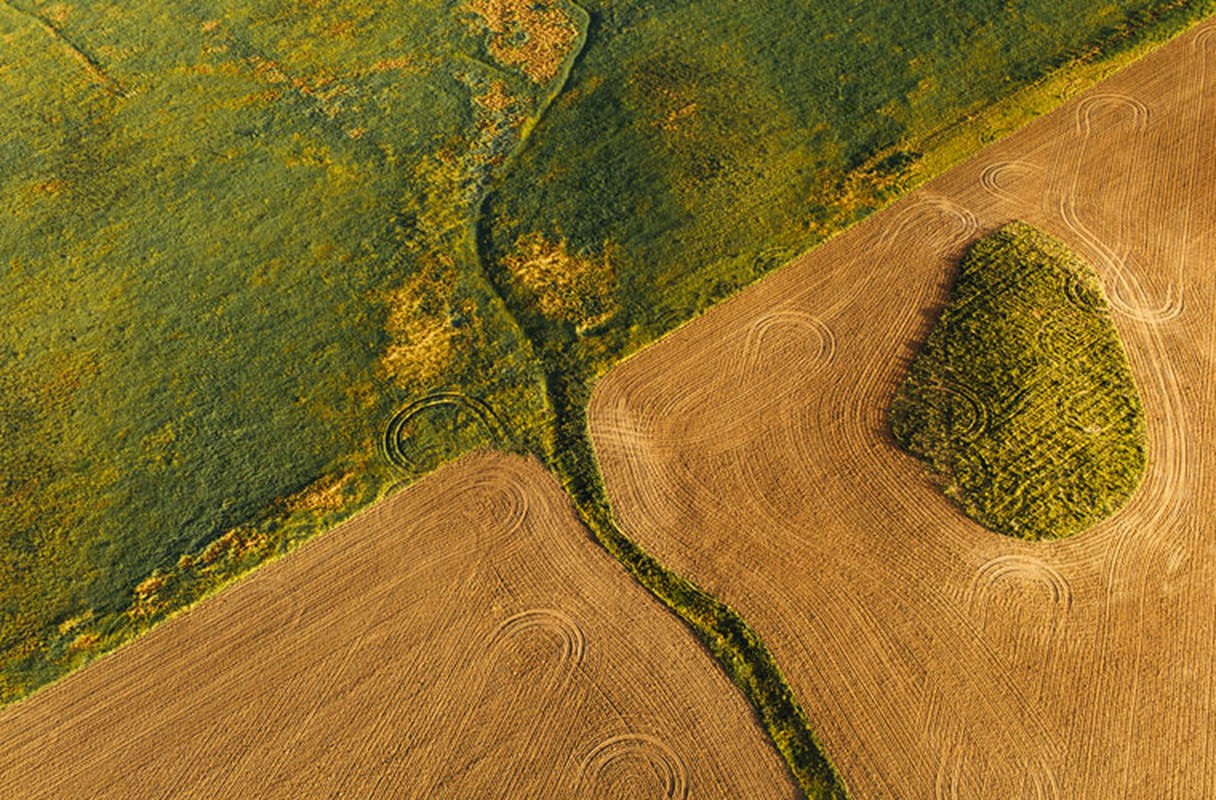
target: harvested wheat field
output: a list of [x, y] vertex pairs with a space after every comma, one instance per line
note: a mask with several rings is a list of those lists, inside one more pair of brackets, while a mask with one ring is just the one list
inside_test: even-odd
[[616, 797], [620, 798], [791, 797], [793, 785], [743, 700], [688, 633], [586, 536], [555, 481], [534, 461], [483, 454], [459, 461], [152, 632], [148, 636], [0, 714], [0, 798], [317, 797]]
[[[1209, 21], [789, 266], [612, 371], [598, 386], [591, 409], [592, 433], [623, 529], [657, 557], [737, 608], [770, 646], [854, 798], [1003, 798], [1216, 797], [1216, 322], [1216, 25]], [[1115, 516], [1070, 538], [1035, 544], [992, 533], [963, 516], [889, 434], [888, 404], [937, 314], [965, 246], [1013, 219], [1023, 219], [1057, 237], [1097, 267], [1145, 405], [1149, 442], [1145, 480]]]

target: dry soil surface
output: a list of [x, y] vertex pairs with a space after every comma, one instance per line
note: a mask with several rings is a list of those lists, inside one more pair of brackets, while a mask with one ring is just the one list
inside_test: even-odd
[[485, 454], [451, 465], [106, 658], [0, 714], [0, 798], [248, 798], [396, 797], [761, 798], [794, 796], [791, 780], [745, 702], [691, 636], [582, 531], [559, 487], [536, 462]]
[[[1216, 221], [1216, 23], [1210, 20], [620, 365], [598, 385], [590, 422], [611, 495], [626, 532], [665, 563], [736, 607], [770, 646], [855, 798], [1216, 798]], [[889, 436], [885, 408], [919, 343], [931, 327], [963, 248], [978, 237], [1017, 217], [1058, 236], [1094, 263], [1103, 279], [1149, 415], [1150, 463], [1144, 484], [1117, 516], [1068, 540], [1033, 545], [991, 533], [961, 515]]]

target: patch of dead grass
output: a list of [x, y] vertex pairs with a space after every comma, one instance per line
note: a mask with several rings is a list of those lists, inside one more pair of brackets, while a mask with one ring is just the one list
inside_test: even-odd
[[486, 48], [500, 64], [520, 70], [536, 83], [543, 84], [553, 80], [570, 54], [579, 33], [577, 25], [565, 9], [553, 2], [526, 0], [472, 0], [465, 6], [478, 17], [478, 23], [491, 34]]
[[384, 327], [390, 338], [390, 343], [381, 359], [381, 367], [388, 378], [401, 388], [413, 383], [424, 384], [443, 374], [451, 363], [454, 353], [453, 342], [459, 331], [452, 325], [450, 312], [452, 300], [451, 281], [437, 280], [427, 274], [418, 274], [408, 279], [401, 287], [391, 292], [388, 297], [389, 313]]
[[344, 491], [354, 478], [353, 473], [346, 473], [328, 475], [316, 481], [301, 491], [284, 499], [283, 504], [288, 511], [331, 512], [341, 510], [345, 504]]
[[534, 232], [518, 239], [514, 252], [503, 259], [503, 263], [515, 280], [546, 317], [574, 324], [581, 332], [603, 324], [615, 314], [617, 306], [613, 297], [616, 281], [607, 249], [599, 258], [569, 253], [566, 240], [550, 241]]

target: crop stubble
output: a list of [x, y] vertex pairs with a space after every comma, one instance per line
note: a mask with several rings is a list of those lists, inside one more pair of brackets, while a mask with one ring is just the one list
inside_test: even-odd
[[747, 705], [685, 629], [630, 579], [582, 530], [555, 481], [536, 462], [487, 453], [460, 460], [147, 635], [0, 715], [0, 795], [6, 798], [123, 797], [624, 797], [792, 797], [794, 787]]
[[[769, 645], [854, 797], [967, 798], [1216, 797], [1216, 424], [1216, 270], [1216, 158], [1216, 24], [1210, 20], [789, 266], [615, 369], [598, 385], [590, 412], [592, 433], [611, 497], [626, 532], [668, 566], [704, 586], [740, 611]], [[1117, 516], [1066, 541], [1032, 544], [990, 533], [958, 513], [887, 433], [887, 404], [944, 298], [948, 282], [966, 243], [1016, 217], [1054, 233], [1095, 265], [1104, 282], [1149, 415], [1149, 464], [1144, 484]]]

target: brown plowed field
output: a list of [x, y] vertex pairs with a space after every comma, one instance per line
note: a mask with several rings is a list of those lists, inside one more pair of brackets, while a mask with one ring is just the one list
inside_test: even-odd
[[537, 463], [504, 456], [486, 455], [463, 459], [122, 649], [0, 715], [0, 798], [311, 798], [334, 797], [485, 798], [495, 797], [736, 798], [792, 797], [792, 783], [745, 702], [682, 625], [647, 595], [579, 527], [561, 490]]
[[[626, 531], [667, 566], [700, 583], [739, 610], [771, 648], [855, 798], [1216, 798], [1216, 135], [1216, 22], [1209, 21], [772, 276], [615, 369], [598, 385], [590, 423], [611, 496]], [[885, 415], [889, 400], [942, 303], [957, 260], [968, 242], [1017, 217], [1064, 239], [1101, 273], [1149, 415], [1150, 463], [1144, 484], [1118, 516], [1066, 541], [1030, 544], [992, 533], [965, 519], [890, 438]]]

